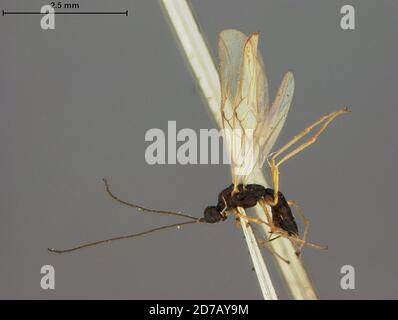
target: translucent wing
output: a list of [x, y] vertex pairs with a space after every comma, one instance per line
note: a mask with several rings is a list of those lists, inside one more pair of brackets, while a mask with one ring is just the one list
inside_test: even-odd
[[269, 111], [266, 116], [266, 120], [261, 123], [256, 133], [256, 139], [258, 142], [261, 153], [259, 159], [259, 161], [256, 166], [258, 168], [262, 167], [272, 148], [285, 122], [293, 97], [295, 85], [293, 74], [291, 72], [287, 72], [284, 77], [280, 85], [273, 103]]
[[225, 141], [231, 155], [231, 169], [234, 184], [244, 183], [259, 161], [260, 153], [260, 146], [256, 138], [258, 129], [265, 126], [267, 116], [269, 112], [268, 85], [261, 56], [257, 49], [258, 43], [258, 33], [253, 33], [248, 37], [239, 31], [235, 30], [226, 30], [220, 33], [218, 47], [220, 63], [221, 98], [221, 109]]
[[[244, 122], [241, 126], [255, 127], [259, 120], [263, 120], [268, 111], [269, 107], [268, 82], [264, 72], [264, 66], [261, 54], [257, 52], [258, 38], [258, 33], [253, 33], [249, 37], [237, 30], [229, 29], [221, 32], [219, 36], [218, 49], [220, 63], [221, 99], [221, 111], [226, 113], [226, 125], [232, 127], [233, 120], [237, 120]], [[234, 110], [240, 115], [239, 119], [232, 118]]]

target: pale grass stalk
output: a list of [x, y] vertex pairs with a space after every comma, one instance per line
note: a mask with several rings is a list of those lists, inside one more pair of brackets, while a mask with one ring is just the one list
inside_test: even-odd
[[[169, 18], [170, 24], [183, 50], [188, 61], [194, 76], [207, 102], [210, 111], [219, 127], [221, 128], [220, 101], [220, 87], [218, 74], [210, 54], [206, 43], [201, 33], [198, 25], [195, 19], [191, 8], [185, 0], [160, 0], [166, 16]], [[293, 298], [298, 299], [317, 299], [317, 295], [308, 275], [300, 259], [296, 257], [295, 250], [289, 240], [280, 238], [269, 243], [273, 250], [290, 261], [290, 265], [276, 257], [277, 265], [282, 275]], [[277, 299], [272, 280], [267, 269], [250, 225], [241, 219], [241, 224], [264, 299], [269, 300]], [[267, 187], [267, 183], [263, 173], [259, 172], [256, 183], [262, 184]], [[262, 220], [267, 220], [263, 209], [256, 205], [255, 211]], [[268, 226], [262, 225], [263, 238], [266, 239]], [[243, 209], [240, 209], [242, 214], [246, 214]]]

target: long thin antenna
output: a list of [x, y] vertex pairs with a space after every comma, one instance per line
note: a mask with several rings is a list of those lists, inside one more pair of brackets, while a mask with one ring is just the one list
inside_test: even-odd
[[185, 222], [166, 225], [135, 234], [124, 235], [97, 241], [83, 244], [78, 246], [67, 249], [60, 249], [48, 248], [47, 250], [52, 253], [62, 254], [71, 252], [85, 248], [92, 247], [98, 245], [115, 241], [120, 240], [129, 239], [149, 234], [158, 231], [171, 228], [178, 227], [178, 228], [183, 225], [185, 225], [197, 223], [204, 223], [198, 219], [195, 221], [189, 221]]
[[132, 207], [140, 211], [142, 211], [161, 214], [177, 216], [195, 220], [195, 221], [202, 220], [201, 218], [196, 217], [186, 214], [179, 212], [160, 210], [154, 209], [150, 209], [133, 203], [127, 202], [121, 199], [117, 196], [110, 190], [110, 186], [107, 180], [104, 177], [103, 182], [104, 182], [107, 193], [115, 200], [120, 203], [127, 206]]

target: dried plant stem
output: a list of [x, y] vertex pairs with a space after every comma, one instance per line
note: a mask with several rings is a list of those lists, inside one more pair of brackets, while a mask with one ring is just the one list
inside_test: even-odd
[[[265, 264], [255, 236], [252, 229], [245, 219], [240, 219], [240, 221], [245, 238], [254, 267], [264, 299], [267, 300], [276, 300], [278, 299], [274, 288], [272, 282], [270, 275]], [[245, 216], [246, 214], [242, 208], [238, 208], [239, 213]]]
[[[203, 94], [207, 101], [210, 111], [219, 127], [221, 127], [220, 104], [220, 87], [218, 74], [206, 44], [190, 7], [185, 0], [161, 0], [160, 2], [171, 23], [172, 28], [183, 50], [195, 77]], [[287, 239], [281, 238], [269, 243], [276, 252], [290, 261], [290, 265], [280, 259], [276, 259], [280, 271], [294, 299], [317, 299], [317, 296], [307, 273], [300, 259], [295, 256], [295, 250], [290, 242]], [[277, 298], [272, 282], [251, 227], [244, 221], [241, 220], [241, 224], [253, 263], [264, 298], [268, 300], [278, 299]], [[257, 182], [267, 187], [267, 182], [262, 172], [257, 175]], [[256, 206], [256, 213], [263, 220], [267, 221], [264, 211], [258, 206]], [[265, 239], [268, 231], [264, 224], [263, 229]], [[243, 210], [240, 213], [245, 214]]]

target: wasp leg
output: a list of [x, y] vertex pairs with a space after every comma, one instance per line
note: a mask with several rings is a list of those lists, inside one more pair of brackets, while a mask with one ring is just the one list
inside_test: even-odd
[[296, 252], [296, 256], [300, 256], [302, 249], [307, 241], [308, 239], [308, 237], [310, 222], [305, 216], [302, 211], [299, 205], [294, 201], [288, 201], [288, 204], [296, 209], [298, 214], [299, 214], [303, 221], [304, 225], [303, 239], [304, 243], [300, 244]]
[[280, 235], [276, 236], [275, 237], [271, 239], [271, 235], [270, 234], [268, 241], [269, 242], [271, 242], [280, 238], [281, 236]]
[[275, 234], [281, 235], [281, 236], [286, 238], [290, 240], [294, 244], [301, 245], [305, 246], [304, 245], [311, 247], [315, 249], [322, 250], [327, 250], [328, 248], [327, 246], [323, 246], [308, 242], [309, 241], [305, 241], [297, 236], [293, 235], [290, 235], [285, 231], [281, 229], [275, 232]]
[[285, 263], [290, 264], [290, 261], [286, 258], [283, 257], [274, 250], [269, 244], [269, 242], [270, 242], [276, 239], [276, 238], [272, 239], [262, 240], [257, 240], [259, 244], [266, 246], [269, 251], [278, 258], [285, 262]]
[[233, 196], [238, 193], [240, 192], [238, 186], [239, 185], [238, 180], [235, 176], [233, 179], [233, 190], [231, 192], [231, 196]]
[[236, 217], [241, 219], [246, 220], [249, 222], [253, 222], [257, 224], [264, 224], [268, 226], [270, 225], [266, 222], [258, 218], [252, 216], [246, 215], [244, 215], [236, 211], [234, 211], [234, 213], [236, 216]]
[[[269, 245], [269, 243], [279, 237], [279, 235], [275, 238], [271, 239], [271, 238], [273, 234], [274, 233], [270, 232], [267, 240], [261, 240], [257, 239], [256, 235], [254, 233], [254, 236], [256, 240], [259, 244], [265, 245], [270, 252], [274, 255], [279, 258], [283, 261], [288, 264], [290, 264], [290, 261], [279, 254]], [[271, 227], [270, 223], [272, 223], [272, 220], [269, 220], [270, 224], [258, 218], [246, 215], [244, 215], [240, 213], [236, 210], [234, 210], [234, 212], [237, 218], [245, 219], [249, 222], [253, 222], [259, 224], [264, 224], [268, 226], [272, 229], [275, 227]]]
[[224, 202], [225, 207], [223, 209], [220, 213], [222, 216], [226, 210], [227, 210], [228, 206], [224, 196], [222, 198]]
[[[273, 241], [279, 238], [284, 235], [282, 235], [278, 234], [278, 232], [279, 228], [275, 226], [271, 217], [267, 203], [265, 200], [260, 200], [262, 201], [259, 201], [260, 206], [262, 207], [266, 215], [268, 223], [266, 224], [268, 225], [270, 229], [268, 235], [268, 239], [265, 241], [263, 240], [267, 246], [267, 247], [270, 251], [272, 253], [283, 261], [289, 264], [291, 263], [288, 259], [284, 258], [273, 249], [269, 244], [269, 242]], [[270, 238], [275, 234], [277, 234], [274, 238]]]
[[269, 227], [270, 228], [269, 233], [272, 234], [276, 231], [277, 231], [278, 228], [275, 226], [271, 217], [267, 203], [265, 200], [260, 200], [259, 203], [266, 215], [267, 221], [268, 222], [267, 224]]
[[[272, 156], [268, 161], [270, 169], [271, 177], [273, 182], [274, 196], [274, 201], [269, 205], [276, 205], [278, 201], [279, 181], [279, 167], [286, 161], [295, 155], [311, 145], [315, 142], [320, 135], [335, 118], [343, 114], [350, 112], [349, 108], [343, 108], [322, 117], [311, 125], [306, 128], [292, 139], [275, 153]], [[306, 141], [292, 150], [281, 159], [276, 162], [276, 158], [284, 152], [290, 147], [309, 134], [313, 129], [321, 124], [320, 129], [310, 138]]]
[[[302, 247], [306, 245], [320, 250], [327, 250], [327, 246], [322, 246], [308, 242], [307, 240], [308, 234], [309, 223], [308, 219], [306, 219], [301, 211], [299, 212], [304, 221], [305, 226], [304, 231], [304, 239], [302, 239], [297, 236], [293, 235], [289, 235], [289, 233], [282, 229], [274, 225], [271, 218], [266, 201], [263, 200], [259, 202], [263, 209], [267, 217], [268, 222], [267, 224], [270, 229], [269, 233], [268, 242], [276, 240], [276, 238], [271, 239], [272, 234], [277, 236], [275, 237], [283, 237], [289, 239], [295, 247], [296, 245], [300, 246], [296, 253], [301, 252]], [[295, 206], [295, 203], [289, 202], [294, 206]]]

